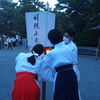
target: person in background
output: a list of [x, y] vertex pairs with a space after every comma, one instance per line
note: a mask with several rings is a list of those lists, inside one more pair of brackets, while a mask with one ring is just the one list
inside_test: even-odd
[[8, 37], [7, 40], [8, 44], [8, 48], [7, 48], [9, 51], [9, 47], [12, 51], [12, 41], [11, 37]]
[[12, 43], [13, 47], [16, 47], [16, 38], [14, 37], [12, 37]]
[[[53, 49], [46, 54], [42, 60], [40, 64], [41, 68], [42, 66], [41, 72], [41, 76], [45, 82], [49, 81], [53, 81], [54, 83], [54, 95], [53, 100], [79, 100], [78, 89], [78, 84], [76, 75], [73, 69], [74, 56], [70, 47], [66, 45], [65, 44], [63, 41], [63, 37], [61, 33], [56, 29], [53, 29], [49, 31], [48, 36], [49, 41], [50, 39], [51, 44], [55, 45], [54, 46], [54, 49]], [[55, 74], [54, 72], [55, 70]], [[54, 78], [53, 76], [54, 74]]]
[[8, 44], [6, 36], [4, 39], [4, 50], [7, 50]]
[[[73, 42], [76, 32], [72, 29], [67, 29], [65, 32], [64, 36], [63, 37], [63, 41], [64, 41], [66, 45], [70, 47], [74, 56], [74, 59], [73, 68], [77, 76], [77, 79], [79, 83], [80, 77], [80, 72], [78, 67], [77, 66], [78, 61], [77, 60], [78, 53], [76, 44]], [[81, 100], [80, 90], [78, 90], [79, 94], [79, 99]]]
[[2, 50], [2, 38], [0, 36], [0, 50]]
[[21, 53], [17, 56], [15, 60], [16, 62], [15, 70], [16, 72], [16, 78], [14, 82], [14, 86], [12, 92], [12, 100], [40, 100], [40, 88], [37, 81], [36, 82], [36, 77], [38, 72], [40, 68], [39, 65], [41, 60], [42, 59], [38, 57], [44, 52], [44, 46], [42, 44], [38, 44], [33, 47], [31, 49], [28, 53]]
[[73, 42], [76, 32], [75, 31], [71, 29], [67, 29], [65, 32], [64, 37], [63, 35], [63, 40], [67, 46], [69, 46], [71, 48], [72, 52], [74, 55], [74, 59], [73, 68], [77, 76], [78, 82], [80, 79], [80, 74], [79, 70], [77, 66], [78, 60], [77, 62], [77, 57], [78, 53], [76, 44]]

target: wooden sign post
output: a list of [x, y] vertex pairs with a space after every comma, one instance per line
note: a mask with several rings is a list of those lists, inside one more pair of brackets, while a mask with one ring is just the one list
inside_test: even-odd
[[32, 46], [37, 44], [41, 44], [45, 46], [43, 47], [47, 47], [52, 46], [49, 40], [48, 39], [47, 34], [48, 36], [48, 33], [50, 30], [55, 28], [55, 14], [47, 11], [43, 11], [45, 12], [29, 12], [25, 13], [26, 19], [26, 24], [27, 36], [28, 46]]

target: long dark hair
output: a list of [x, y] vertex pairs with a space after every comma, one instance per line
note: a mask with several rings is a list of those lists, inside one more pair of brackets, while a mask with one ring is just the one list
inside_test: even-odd
[[27, 58], [28, 62], [32, 64], [33, 66], [35, 64], [36, 60], [34, 55], [30, 56], [32, 57]]

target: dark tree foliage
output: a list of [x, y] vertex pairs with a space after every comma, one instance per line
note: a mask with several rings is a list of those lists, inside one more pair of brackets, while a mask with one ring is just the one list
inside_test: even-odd
[[48, 1], [47, 4], [44, 4], [44, 2], [40, 2], [39, 0], [19, 0], [19, 3], [14, 3], [13, 1], [9, 2], [6, 0], [0, 0], [0, 8], [4, 8], [2, 9], [0, 9], [0, 34], [13, 35], [18, 34], [22, 36], [22, 37], [26, 37], [26, 30], [25, 13], [27, 12], [31, 12], [42, 11], [44, 10], [52, 12], [56, 14], [56, 28], [59, 29], [64, 35], [64, 30], [66, 30], [66, 28], [70, 28], [74, 29], [77, 33], [75, 39], [76, 42], [78, 46], [96, 46], [97, 48], [98, 41], [100, 34], [100, 30], [91, 30], [91, 28], [95, 27], [99, 25], [100, 25], [100, 0], [58, 0], [58, 2], [59, 2], [53, 10], [53, 12], [49, 6], [49, 5]]
[[0, 0], [0, 34], [4, 34], [8, 36], [16, 35], [17, 34], [21, 36], [22, 37], [26, 37], [26, 26], [25, 13], [28, 12], [34, 12], [39, 11], [43, 10], [42, 11], [46, 9], [50, 10], [49, 8], [49, 4], [47, 5], [44, 4], [44, 2], [40, 2], [39, 0], [19, 0], [19, 2], [18, 3], [14, 3], [13, 0], [10, 2], [9, 2], [6, 0]]
[[[77, 33], [76, 36], [76, 41], [77, 45], [82, 46], [97, 46], [99, 37], [100, 35], [100, 30], [90, 30], [90, 28], [95, 27], [99, 25], [100, 25], [100, 0], [58, 0], [59, 4], [55, 7], [57, 8], [58, 6], [59, 10], [65, 9], [65, 16], [68, 16], [65, 21], [65, 22], [68, 21], [66, 25], [67, 26], [71, 26], [69, 27], [75, 29]], [[68, 23], [70, 24], [72, 25], [68, 25]]]
[[14, 11], [16, 4], [9, 2], [6, 0], [0, 0], [0, 34], [4, 34], [9, 35], [11, 32], [11, 30], [14, 30], [14, 22], [13, 22], [15, 15], [15, 9]]

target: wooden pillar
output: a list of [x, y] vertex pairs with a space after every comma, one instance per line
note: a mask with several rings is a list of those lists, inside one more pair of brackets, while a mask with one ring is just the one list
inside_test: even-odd
[[42, 82], [42, 100], [46, 100], [46, 82]]
[[[42, 100], [46, 100], [46, 82], [43, 82], [42, 80]], [[47, 54], [51, 49], [51, 47], [45, 47], [45, 54]]]
[[100, 55], [100, 37], [99, 35], [98, 47], [98, 49], [96, 51], [95, 60], [99, 59], [98, 58], [99, 53]]

